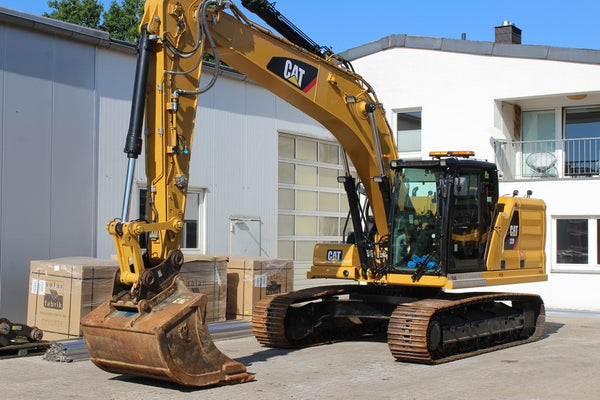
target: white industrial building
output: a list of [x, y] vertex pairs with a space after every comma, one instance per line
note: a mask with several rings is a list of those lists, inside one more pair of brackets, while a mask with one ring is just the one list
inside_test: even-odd
[[[345, 52], [357, 71], [374, 86], [388, 113], [392, 126], [398, 134], [402, 158], [427, 158], [429, 150], [474, 150], [479, 158], [497, 161], [503, 174], [501, 185], [503, 193], [534, 191], [534, 196], [546, 199], [548, 206], [547, 266], [550, 282], [505, 289], [541, 292], [549, 308], [600, 309], [593, 292], [600, 279], [599, 252], [600, 206], [591, 199], [598, 190], [598, 133], [582, 132], [580, 126], [600, 129], [600, 51], [439, 39], [396, 35]], [[25, 322], [29, 260], [76, 256], [111, 257], [114, 245], [104, 226], [121, 211], [127, 157], [123, 153], [135, 64], [135, 49], [129, 44], [113, 40], [105, 33], [0, 7], [0, 316]], [[213, 89], [200, 97], [193, 147], [184, 251], [219, 255], [246, 254], [295, 259], [295, 289], [322, 283], [305, 279], [316, 241], [340, 240], [347, 212], [346, 198], [336, 179], [341, 167], [339, 146], [321, 125], [233, 70], [224, 72]], [[145, 185], [142, 158], [138, 163], [132, 216], [136, 216]], [[580, 145], [578, 154], [570, 150]]]

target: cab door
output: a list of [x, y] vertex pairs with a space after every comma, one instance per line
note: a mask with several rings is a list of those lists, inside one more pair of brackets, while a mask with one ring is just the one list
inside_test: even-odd
[[448, 267], [448, 272], [468, 272], [485, 270], [484, 255], [493, 209], [493, 205], [497, 199], [495, 175], [486, 169], [466, 168], [458, 171], [451, 180], [451, 195], [449, 215], [449, 244], [448, 252], [449, 256]]

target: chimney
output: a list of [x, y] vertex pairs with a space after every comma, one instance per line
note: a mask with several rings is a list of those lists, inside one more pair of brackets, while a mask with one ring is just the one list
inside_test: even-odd
[[508, 21], [504, 21], [502, 26], [495, 27], [495, 43], [512, 44], [521, 44], [521, 29], [517, 28], [515, 25]]

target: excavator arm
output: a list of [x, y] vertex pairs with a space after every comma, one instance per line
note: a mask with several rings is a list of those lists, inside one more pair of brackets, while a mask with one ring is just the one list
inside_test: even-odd
[[[382, 107], [370, 86], [340, 57], [314, 44], [265, 1], [243, 1], [246, 5], [274, 24], [287, 38], [280, 37], [250, 20], [229, 0], [147, 0], [141, 24], [130, 123], [124, 151], [128, 159], [121, 217], [109, 222], [108, 229], [114, 240], [120, 267], [114, 278], [112, 298], [82, 319], [82, 330], [93, 362], [106, 371], [144, 376], [196, 386], [241, 382], [252, 379], [243, 366], [221, 353], [212, 342], [205, 323], [206, 295], [190, 293], [178, 273], [184, 261], [180, 250], [198, 95], [210, 89], [218, 77], [220, 62], [224, 62], [321, 123], [335, 136], [350, 159], [367, 194], [379, 236], [387, 235], [391, 180], [389, 161], [396, 158], [396, 148]], [[147, 215], [141, 220], [131, 220], [129, 215], [136, 161], [142, 152], [144, 146], [147, 192]], [[345, 176], [340, 179], [348, 192], [355, 231], [362, 235], [363, 229], [354, 179], [346, 161]], [[217, 71], [208, 77], [206, 86], [200, 88], [204, 53], [213, 54]], [[368, 269], [367, 244], [359, 252], [363, 272]], [[145, 252], [140, 243], [140, 237], [147, 237]]]
[[[131, 121], [125, 148], [129, 162], [122, 217], [110, 223], [108, 229], [114, 238], [120, 265], [120, 283], [132, 286], [136, 293], [143, 289], [140, 283], [144, 271], [159, 265], [162, 276], [171, 275], [181, 261], [180, 246], [197, 100], [197, 96], [208, 88], [199, 88], [204, 51], [213, 54], [215, 60], [224, 62], [321, 123], [335, 136], [355, 167], [372, 209], [378, 235], [387, 235], [391, 178], [389, 161], [397, 158], [396, 147], [383, 109], [371, 87], [338, 56], [292, 34], [296, 29], [265, 1], [243, 1], [267, 18], [279, 15], [279, 28], [295, 41], [308, 47], [303, 48], [250, 21], [232, 2], [220, 0], [201, 1], [147, 1], [143, 19]], [[145, 104], [146, 113], [146, 176], [148, 187], [148, 215], [146, 220], [128, 222], [128, 216], [134, 163], [141, 150], [142, 134], [141, 115]], [[138, 237], [143, 234], [149, 235], [146, 255], [142, 256]], [[356, 214], [354, 220], [356, 233], [362, 231]], [[347, 167], [345, 183], [352, 178]], [[146, 280], [159, 280], [156, 273]], [[350, 185], [349, 192], [356, 191]]]

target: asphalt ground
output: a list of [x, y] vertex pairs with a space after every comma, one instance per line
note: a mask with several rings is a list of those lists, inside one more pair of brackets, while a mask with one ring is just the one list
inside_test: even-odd
[[344, 342], [292, 351], [262, 347], [252, 336], [214, 339], [217, 346], [225, 353], [246, 365], [256, 380], [244, 384], [204, 388], [181, 387], [171, 383], [130, 376], [110, 374], [99, 369], [88, 360], [69, 363], [48, 361], [41, 356], [24, 357], [0, 360], [0, 399], [227, 399], [232, 400], [273, 399], [521, 399], [600, 399], [600, 380], [597, 375], [600, 364], [600, 314], [590, 313], [548, 311], [545, 334], [540, 341], [436, 366], [401, 363], [394, 360], [385, 341]]

